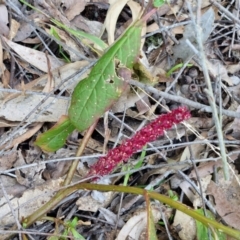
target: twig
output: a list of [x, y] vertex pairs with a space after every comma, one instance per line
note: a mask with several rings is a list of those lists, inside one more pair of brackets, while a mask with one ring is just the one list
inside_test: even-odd
[[199, 189], [191, 179], [185, 174], [180, 170], [177, 170], [178, 173], [190, 184], [199, 195], [200, 196], [202, 196], [206, 204], [211, 211], [212, 213], [216, 214], [216, 210], [215, 209], [210, 202], [210, 201], [207, 200], [206, 197], [204, 197], [201, 193]]
[[[97, 121], [89, 127], [87, 131], [84, 135], [83, 141], [81, 143], [77, 151], [76, 156], [77, 157], [81, 156], [82, 155], [85, 148], [93, 132], [94, 131], [98, 121]], [[66, 186], [69, 185], [72, 180], [74, 174], [77, 168], [79, 161], [80, 160], [74, 160], [72, 164], [64, 181], [64, 184], [62, 185]]]
[[[128, 80], [128, 84], [129, 83], [142, 89], [146, 91], [148, 91], [160, 97], [163, 97], [170, 100], [175, 101], [175, 102], [184, 104], [197, 109], [201, 109], [201, 111], [212, 113], [212, 108], [209, 106], [196, 102], [190, 100], [185, 98], [160, 91], [155, 88], [139, 82], [134, 80]], [[240, 114], [236, 112], [224, 109], [222, 109], [222, 113], [227, 116], [236, 118], [240, 118]]]
[[238, 23], [236, 24], [240, 25], [240, 20], [234, 16], [231, 12], [227, 10], [220, 4], [214, 0], [210, 0], [211, 3], [215, 6], [227, 16], [235, 23]]
[[71, 97], [61, 96], [60, 96], [53, 94], [49, 96], [49, 93], [44, 92], [40, 92], [27, 90], [22, 91], [24, 90], [12, 89], [0, 88], [0, 92], [15, 93], [21, 95], [21, 94], [24, 95], [22, 94], [29, 95], [34, 95], [47, 96], [52, 97], [56, 99], [62, 99], [69, 100], [70, 98]]

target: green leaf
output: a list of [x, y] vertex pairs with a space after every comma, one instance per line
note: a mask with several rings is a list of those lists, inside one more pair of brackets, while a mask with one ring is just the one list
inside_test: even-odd
[[[197, 239], [200, 240], [208, 240], [209, 238], [208, 233], [208, 228], [202, 223], [196, 220], [197, 232]], [[226, 240], [226, 236], [223, 232], [219, 231], [216, 229], [214, 229], [214, 234], [216, 233], [219, 240]], [[211, 219], [211, 220], [215, 220], [213, 215], [212, 214], [209, 210], [205, 210], [207, 211], [207, 217]], [[204, 214], [203, 209], [198, 209], [195, 211], [204, 216]], [[210, 227], [209, 229], [212, 230]]]
[[71, 103], [68, 114], [71, 122], [79, 131], [83, 131], [92, 125], [98, 118], [102, 116], [107, 109], [119, 98], [124, 89], [125, 83], [116, 73], [115, 68], [118, 63], [120, 67], [123, 66], [132, 69], [132, 68], [140, 49], [142, 22], [138, 21], [126, 31], [116, 43], [110, 47], [108, 51], [102, 56], [92, 70], [88, 77], [81, 81], [79, 83], [74, 90]]
[[157, 8], [157, 7], [161, 7], [162, 5], [166, 3], [166, 0], [154, 0], [153, 2], [153, 6]]
[[38, 136], [38, 137], [35, 142], [35, 145], [39, 146], [41, 149], [47, 152], [53, 152], [57, 150], [63, 146], [68, 136], [75, 128], [71, 123], [69, 120], [70, 119], [66, 116], [62, 116], [59, 120], [51, 129], [44, 133]]

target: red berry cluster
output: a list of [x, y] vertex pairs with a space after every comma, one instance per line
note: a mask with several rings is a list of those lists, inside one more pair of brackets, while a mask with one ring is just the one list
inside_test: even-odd
[[100, 175], [102, 176], [110, 173], [118, 164], [128, 160], [131, 156], [135, 152], [142, 149], [147, 143], [155, 140], [159, 137], [163, 135], [165, 130], [172, 128], [172, 126], [190, 118], [190, 113], [186, 107], [179, 107], [171, 112], [161, 115], [155, 120], [138, 131], [131, 139], [125, 140], [122, 144], [115, 148], [109, 151], [107, 155], [103, 157], [99, 158], [99, 159], [95, 164], [91, 166], [88, 176], [96, 175]]

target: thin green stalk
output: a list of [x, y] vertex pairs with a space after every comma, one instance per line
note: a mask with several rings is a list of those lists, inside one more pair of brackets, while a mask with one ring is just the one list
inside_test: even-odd
[[191, 9], [190, 4], [188, 4], [188, 8], [189, 8], [192, 20], [196, 34], [196, 39], [198, 44], [199, 50], [199, 58], [201, 62], [202, 69], [206, 85], [207, 85], [207, 89], [204, 89], [204, 92], [207, 93], [208, 100], [210, 105], [212, 109], [212, 115], [215, 123], [217, 134], [219, 140], [219, 144], [221, 156], [222, 158], [223, 168], [225, 180], [229, 180], [229, 169], [226, 155], [225, 146], [223, 139], [223, 134], [220, 122], [218, 116], [218, 111], [216, 105], [212, 87], [212, 84], [209, 75], [206, 62], [208, 62], [207, 61], [204, 50], [202, 39], [202, 29], [200, 23], [200, 2], [198, 2], [198, 9], [197, 13], [198, 13], [197, 23], [196, 23]]
[[159, 201], [163, 203], [167, 204], [173, 208], [179, 210], [192, 217], [198, 221], [203, 223], [204, 225], [212, 227], [227, 234], [228, 235], [240, 240], [240, 231], [231, 228], [221, 224], [214, 220], [209, 219], [195, 211], [189, 207], [181, 203], [161, 194], [154, 192], [148, 191], [144, 189], [133, 187], [129, 187], [110, 185], [91, 184], [87, 183], [81, 183], [71, 187], [73, 188], [77, 188], [74, 190], [84, 189], [91, 190], [108, 191], [112, 191], [128, 193], [143, 195], [147, 194], [149, 197]]

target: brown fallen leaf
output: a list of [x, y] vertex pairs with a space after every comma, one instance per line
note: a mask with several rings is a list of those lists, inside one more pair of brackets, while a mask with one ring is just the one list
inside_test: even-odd
[[[123, 240], [130, 239], [134, 240], [143, 239], [143, 236], [146, 236], [147, 220], [148, 222], [147, 212], [145, 208], [143, 209], [139, 209], [138, 212], [134, 213], [134, 216], [130, 218], [120, 231], [117, 236], [116, 240]], [[161, 214], [160, 210], [156, 207], [152, 206], [151, 208], [153, 217], [154, 217], [154, 222], [156, 223], [161, 218]]]
[[[29, 48], [13, 42], [9, 40], [6, 38], [2, 37], [2, 38], [7, 45], [13, 50], [23, 59], [27, 62], [44, 72], [46, 72], [48, 71], [48, 67], [46, 57], [44, 52], [39, 51], [32, 48]], [[49, 56], [49, 57], [51, 64], [51, 68], [52, 70], [64, 65], [64, 62], [62, 60], [58, 59], [55, 57]]]
[[[240, 195], [239, 174], [238, 176], [231, 174], [231, 181], [228, 181], [228, 182], [224, 180], [223, 175], [220, 180], [219, 178], [219, 183], [217, 184], [214, 182], [212, 180], [208, 186], [206, 193], [213, 196], [215, 204], [215, 208], [218, 213], [228, 225], [237, 229], [240, 230], [240, 211], [239, 207], [240, 203]], [[237, 177], [238, 179], [235, 178]]]
[[[10, 201], [12, 209], [14, 209], [17, 214], [18, 219], [21, 220], [25, 217], [29, 216], [30, 215], [37, 210], [47, 202], [54, 196], [56, 191], [61, 187], [62, 179], [57, 179], [59, 180], [54, 180], [48, 181], [45, 183], [36, 187], [35, 189], [26, 190], [21, 197], [17, 197], [13, 198], [10, 195], [11, 199]], [[0, 199], [0, 226], [2, 226], [11, 225], [15, 223], [15, 220], [12, 214], [8, 203], [5, 197], [4, 197]]]
[[87, 2], [89, 2], [89, 0], [80, 1], [78, 0], [67, 0], [69, 1], [64, 1], [62, 7], [64, 8], [64, 12], [69, 21], [70, 21], [76, 16], [80, 14], [85, 8]]
[[0, 171], [5, 171], [3, 170], [11, 169], [16, 161], [17, 159], [17, 154], [16, 150], [16, 149], [9, 152], [7, 152], [0, 157]]
[[196, 235], [196, 221], [191, 217], [178, 210], [177, 210], [175, 214], [173, 225], [175, 228], [179, 228], [181, 229], [178, 233], [179, 236], [181, 240], [194, 240]]

